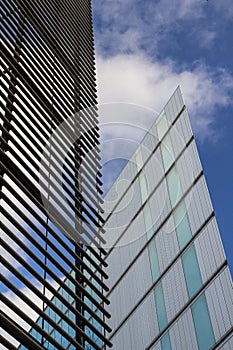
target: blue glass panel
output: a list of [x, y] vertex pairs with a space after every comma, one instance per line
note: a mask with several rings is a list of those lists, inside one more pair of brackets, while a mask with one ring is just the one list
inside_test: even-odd
[[180, 184], [179, 176], [175, 166], [168, 172], [167, 179], [169, 194], [172, 207], [174, 207], [177, 203], [181, 197], [182, 193], [181, 187]]
[[176, 225], [176, 229], [178, 241], [180, 249], [182, 249], [190, 240], [192, 236], [192, 234], [188, 218], [187, 213], [186, 207], [184, 202], [181, 202], [175, 211], [174, 214], [174, 220]]
[[166, 326], [167, 324], [167, 317], [165, 305], [163, 292], [162, 285], [160, 282], [157, 287], [156, 287], [154, 291], [156, 308], [158, 320], [159, 328], [161, 332]]
[[38, 321], [37, 322], [38, 326], [42, 327], [42, 319], [43, 321], [42, 317], [39, 317]]
[[159, 277], [160, 273], [158, 258], [155, 242], [155, 241], [152, 240], [149, 245], [148, 247], [149, 251], [150, 265], [151, 266], [152, 278], [153, 282]]
[[60, 325], [60, 326], [64, 331], [68, 333], [69, 326], [67, 322], [63, 320], [61, 320]]
[[71, 311], [68, 311], [67, 315], [70, 320], [74, 322], [75, 322], [76, 316], [75, 318], [75, 314]]
[[200, 271], [194, 245], [192, 244], [188, 250], [183, 254], [182, 259], [183, 266], [188, 292], [190, 298], [199, 290], [202, 285], [202, 283]]
[[45, 319], [42, 327], [45, 331], [45, 332], [50, 333], [53, 329], [53, 328]]
[[39, 341], [40, 343], [42, 339], [42, 338], [41, 334], [37, 331], [34, 329], [32, 329], [31, 332], [32, 337]]
[[68, 331], [69, 337], [70, 335], [73, 339], [76, 335], [76, 330], [70, 326], [69, 327], [69, 333]]
[[62, 343], [61, 344], [64, 349], [67, 348], [68, 344], [69, 346], [69, 341], [64, 337], [62, 335]]
[[68, 279], [67, 284], [72, 291], [75, 292], [76, 290], [76, 288], [74, 284], [69, 280]]
[[48, 342], [47, 341], [44, 345], [45, 348], [49, 350], [55, 350], [56, 349], [55, 346]]
[[98, 330], [101, 332], [102, 328], [102, 327], [97, 320], [93, 319], [92, 322], [93, 326]]
[[215, 344], [215, 340], [212, 325], [210, 320], [208, 308], [205, 295], [204, 292], [193, 304], [191, 307], [194, 323], [197, 338], [198, 346], [199, 350], [205, 350], [209, 349]]
[[162, 350], [172, 350], [170, 339], [170, 336], [168, 332], [162, 337], [161, 342], [161, 344]]

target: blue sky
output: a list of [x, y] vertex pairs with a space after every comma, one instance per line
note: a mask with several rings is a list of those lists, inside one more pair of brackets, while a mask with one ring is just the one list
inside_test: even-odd
[[[99, 98], [99, 103], [120, 102], [141, 105], [159, 112], [177, 86], [180, 85], [189, 113], [205, 174], [231, 271], [233, 271], [233, 256], [232, 252], [233, 240], [232, 200], [233, 192], [233, 159], [232, 155], [233, 145], [233, 51], [232, 39], [233, 29], [233, 7], [232, 0], [120, 0], [93, 0], [93, 7], [95, 38], [97, 57], [97, 71]], [[154, 120], [149, 116], [143, 120], [130, 114], [127, 123], [148, 129]], [[114, 120], [103, 119], [102, 123], [110, 122]]]

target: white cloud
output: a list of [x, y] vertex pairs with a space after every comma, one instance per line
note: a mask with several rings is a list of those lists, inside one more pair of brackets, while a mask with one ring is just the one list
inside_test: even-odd
[[158, 1], [150, 0], [145, 1], [125, 0], [120, 0], [116, 1], [108, 0], [98, 0], [93, 3], [94, 13], [94, 18], [96, 22], [96, 38], [97, 50], [112, 55], [119, 53], [134, 53], [140, 51], [152, 52], [158, 55], [159, 49], [159, 44], [161, 40], [169, 42], [169, 34], [175, 30], [180, 28], [181, 23], [186, 22], [189, 26], [191, 21], [196, 21], [207, 15], [204, 12], [206, 4], [205, 0], [175, 0], [177, 1], [163, 0]]
[[233, 78], [228, 72], [223, 69], [217, 69], [213, 72], [205, 65], [198, 62], [192, 70], [185, 67], [178, 72], [174, 64], [171, 60], [164, 63], [150, 61], [145, 55], [139, 54], [135, 54], [127, 55], [121, 54], [108, 58], [97, 56], [97, 67], [99, 99], [100, 104], [110, 102], [121, 102], [141, 105], [146, 108], [153, 109], [154, 113], [147, 113], [145, 117], [141, 114], [132, 113], [126, 114], [123, 117], [115, 115], [105, 115], [100, 122], [118, 121], [122, 121], [136, 125], [140, 125], [146, 129], [152, 124], [156, 117], [157, 111], [160, 111], [177, 86], [180, 85], [189, 111], [191, 116], [193, 126], [196, 133], [201, 139], [213, 134], [214, 128], [213, 124], [214, 122], [213, 112], [216, 107], [225, 107], [232, 103], [231, 94], [233, 86]]
[[[227, 106], [230, 102], [230, 89], [232, 85], [232, 76], [220, 68], [213, 71], [203, 64], [197, 64], [193, 67], [180, 67], [180, 57], [175, 57], [179, 62], [158, 60], [161, 42], [168, 48], [167, 55], [172, 51], [168, 49], [176, 45], [179, 49], [177, 55], [182, 55], [181, 51], [185, 50], [185, 40], [193, 40], [194, 44], [202, 47], [209, 48], [220, 39], [215, 29], [218, 23], [227, 24], [233, 11], [229, 0], [207, 2], [203, 0], [157, 0], [138, 1], [132, 0], [98, 0], [93, 3], [97, 49], [99, 53], [97, 69], [99, 86], [100, 103], [114, 101], [129, 102], [160, 110], [174, 90], [180, 84], [190, 113], [193, 117], [193, 124], [197, 132], [203, 136], [213, 133], [211, 126], [214, 120], [210, 115], [217, 106]], [[145, 121], [145, 127], [149, 125], [152, 121]], [[222, 20], [227, 11], [228, 15], [224, 22]], [[215, 22], [211, 19], [215, 17]]]
[[[23, 250], [7, 235], [3, 232], [1, 233], [1, 237], [4, 241], [6, 243], [18, 254], [27, 261], [27, 257]], [[0, 255], [9, 263], [17, 269], [21, 268], [21, 264], [10, 254], [1, 246], [0, 249]], [[6, 277], [11, 276], [11, 273], [8, 269], [3, 266], [2, 265], [2, 270], [1, 268], [2, 274]], [[22, 242], [25, 242], [26, 241], [24, 237], [13, 228], [13, 229], [18, 236], [18, 238], [20, 238]], [[11, 223], [7, 222], [7, 225], [10, 226], [10, 224]], [[4, 223], [4, 219], [3, 217], [3, 221]]]
[[[218, 136], [218, 132], [215, 128], [216, 118], [222, 118], [214, 113], [217, 107], [227, 107], [233, 100], [230, 95], [233, 87], [233, 77], [223, 69], [218, 69], [213, 72], [206, 66], [200, 63], [191, 70], [186, 67], [179, 71], [175, 70], [175, 65], [171, 60], [164, 63], [151, 61], [144, 55], [138, 54], [125, 55], [121, 54], [109, 58], [98, 56], [97, 61], [98, 87], [100, 107], [99, 111], [101, 126], [102, 164], [118, 158], [129, 160], [146, 132], [154, 122], [158, 114], [164, 106], [178, 85], [181, 87], [195, 134], [201, 141], [208, 139], [215, 140]], [[104, 175], [105, 189], [109, 187], [112, 180], [120, 170], [121, 163], [117, 161], [111, 163], [112, 173], [109, 166], [104, 168]]]

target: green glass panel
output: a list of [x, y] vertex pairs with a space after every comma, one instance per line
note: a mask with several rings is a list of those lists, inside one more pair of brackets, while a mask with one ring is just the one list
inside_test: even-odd
[[212, 326], [210, 318], [207, 304], [205, 294], [203, 293], [194, 303], [191, 307], [194, 323], [197, 338], [198, 346], [199, 350], [207, 350], [211, 348], [215, 344], [215, 340]]
[[188, 294], [190, 298], [201, 288], [202, 284], [201, 276], [197, 258], [195, 248], [193, 244], [192, 244], [188, 250], [183, 254], [182, 259], [183, 266], [188, 292]]
[[160, 141], [166, 132], [167, 132], [168, 128], [168, 124], [166, 118], [166, 116], [164, 112], [163, 111], [161, 115], [158, 119], [157, 124], [157, 130], [159, 139]]
[[141, 173], [139, 177], [140, 186], [142, 201], [142, 203], [146, 201], [144, 200], [146, 200], [148, 196], [148, 192], [146, 179], [143, 173]]
[[167, 180], [169, 193], [170, 199], [173, 208], [175, 206], [181, 197], [182, 193], [180, 183], [179, 176], [175, 166], [174, 166], [168, 174], [167, 176]]
[[[149, 253], [150, 267], [151, 265], [152, 280], [155, 281], [158, 277], [160, 275], [158, 258], [157, 253], [156, 246], [154, 241], [152, 241], [149, 245], [148, 249]], [[144, 207], [143, 212], [144, 215], [145, 227], [148, 241], [152, 236], [153, 234], [154, 233], [150, 206], [148, 202]], [[147, 185], [146, 178], [143, 172], [142, 172], [139, 177], [140, 187], [141, 193], [142, 203], [146, 201], [148, 197], [148, 190]], [[142, 159], [140, 150], [138, 150], [137, 157], [137, 161], [140, 167], [141, 165], [142, 167]]]
[[177, 236], [180, 249], [182, 249], [190, 240], [192, 236], [192, 234], [188, 218], [186, 206], [184, 202], [181, 202], [177, 208], [174, 213], [174, 219], [176, 227]]
[[149, 251], [150, 264], [151, 268], [152, 277], [153, 283], [159, 277], [160, 273], [158, 258], [156, 246], [155, 241], [152, 240], [149, 245], [148, 247]]
[[153, 229], [153, 225], [152, 220], [150, 207], [149, 203], [147, 203], [144, 208], [144, 214], [145, 226], [147, 234], [147, 239], [149, 240], [153, 234], [154, 233]]
[[165, 173], [167, 171], [174, 161], [175, 160], [174, 158], [172, 146], [170, 138], [170, 135], [167, 135], [162, 142], [161, 146], [161, 150], [163, 161]]
[[163, 292], [162, 285], [160, 282], [157, 287], [156, 287], [154, 291], [156, 308], [158, 320], [159, 330], [161, 331], [166, 327], [167, 323], [167, 317], [165, 305]]
[[142, 168], [143, 164], [142, 156], [140, 146], [139, 147], [136, 152], [136, 156], [137, 168], [139, 172], [141, 168]]
[[161, 342], [161, 344], [162, 350], [172, 350], [170, 339], [169, 333], [168, 332], [162, 337]]

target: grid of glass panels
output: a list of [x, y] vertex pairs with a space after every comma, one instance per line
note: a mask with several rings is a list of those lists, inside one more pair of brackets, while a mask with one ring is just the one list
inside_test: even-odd
[[[113, 315], [110, 324], [113, 329], [110, 338], [116, 348], [127, 349], [132, 348], [137, 350], [146, 349], [209, 349], [223, 342], [232, 328], [232, 311], [225, 313], [218, 311], [219, 321], [227, 325], [217, 334], [218, 327], [214, 318], [218, 307], [211, 302], [211, 298], [224, 300], [219, 309], [227, 307], [232, 310], [232, 283], [202, 169], [185, 107], [178, 87], [157, 120], [143, 140], [132, 159], [137, 165], [138, 175], [133, 174], [125, 167], [106, 197], [107, 202], [118, 182], [126, 177], [130, 184], [107, 219], [105, 227], [108, 235], [109, 228], [118, 224], [113, 244], [108, 253], [109, 272], [113, 269], [114, 273], [110, 280], [110, 291], [107, 295], [112, 301], [108, 309]], [[130, 190], [134, 195], [126, 210], [127, 222], [121, 209], [128, 201]], [[219, 288], [213, 298], [213, 287], [219, 280], [223, 281], [223, 288]], [[124, 224], [121, 228], [121, 218], [124, 218]], [[202, 322], [197, 321], [202, 317]]]

